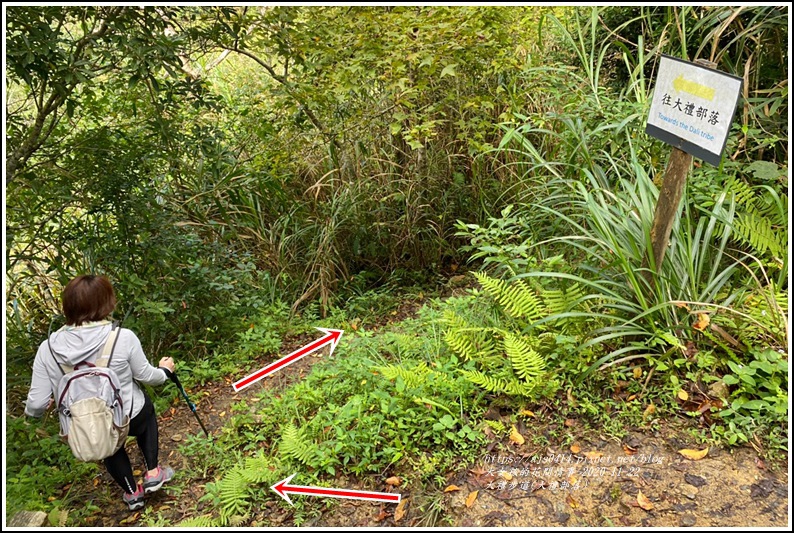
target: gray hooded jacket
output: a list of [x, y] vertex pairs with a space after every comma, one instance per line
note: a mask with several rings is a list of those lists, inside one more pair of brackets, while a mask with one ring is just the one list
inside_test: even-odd
[[[39, 417], [43, 415], [51, 398], [55, 396], [58, 384], [63, 374], [59, 363], [72, 366], [84, 361], [93, 363], [101, 352], [108, 338], [112, 325], [107, 320], [78, 326], [65, 326], [52, 334], [49, 339], [49, 343], [45, 340], [39, 347], [34, 361], [31, 386], [26, 403], [25, 412], [28, 416]], [[136, 335], [130, 330], [121, 327], [109, 367], [116, 373], [119, 379], [123, 404], [132, 419], [139, 413], [144, 404], [143, 392], [135, 381], [150, 385], [162, 385], [167, 379], [165, 371], [149, 364]]]

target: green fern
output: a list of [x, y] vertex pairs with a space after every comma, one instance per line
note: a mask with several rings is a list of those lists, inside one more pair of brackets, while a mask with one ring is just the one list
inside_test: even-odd
[[462, 373], [467, 379], [477, 386], [489, 392], [497, 394], [505, 394], [530, 398], [536, 397], [537, 392], [537, 383], [533, 383], [521, 382], [514, 378], [507, 379], [491, 377], [477, 370], [464, 370]]
[[511, 428], [507, 426], [502, 422], [497, 420], [493, 420], [485, 419], [484, 421], [494, 432], [499, 437], [506, 436], [511, 432]]
[[509, 316], [526, 319], [532, 321], [539, 319], [544, 315], [541, 302], [534, 292], [524, 280], [518, 280], [512, 283], [490, 277], [484, 273], [474, 273], [475, 276], [486, 292], [498, 302]]
[[415, 366], [408, 368], [402, 365], [397, 365], [393, 364], [374, 368], [379, 372], [387, 379], [391, 381], [395, 381], [400, 378], [407, 388], [411, 389], [429, 386], [441, 382], [449, 384], [451, 381], [448, 375], [431, 369], [427, 365], [424, 361]]
[[218, 522], [210, 515], [206, 514], [195, 517], [193, 517], [183, 520], [176, 525], [179, 527], [192, 528], [196, 528], [215, 527], [219, 526]]
[[545, 368], [545, 363], [542, 357], [523, 339], [511, 334], [506, 334], [504, 340], [505, 351], [511, 361], [514, 370], [517, 375], [528, 383], [541, 376]]
[[421, 353], [423, 342], [421, 338], [414, 335], [410, 335], [402, 333], [391, 333], [389, 336], [389, 342], [394, 348], [396, 355], [403, 357], [410, 355], [417, 355]]
[[542, 298], [545, 305], [547, 314], [552, 315], [567, 312], [580, 303], [581, 299], [585, 296], [585, 292], [578, 283], [575, 283], [563, 289], [547, 289], [542, 294]]
[[781, 346], [786, 345], [787, 336], [786, 332], [788, 320], [788, 291], [778, 291], [773, 293], [770, 289], [766, 294], [754, 294], [746, 299], [742, 306], [741, 311], [749, 316], [749, 320], [734, 329], [738, 334], [741, 341], [748, 345], [754, 345], [760, 339], [770, 336]]
[[314, 466], [319, 456], [319, 451], [315, 444], [306, 436], [304, 428], [298, 428], [292, 424], [288, 424], [282, 430], [282, 438], [279, 447], [280, 453], [285, 456], [294, 459], [307, 466]]
[[512, 396], [519, 396], [529, 398], [533, 398], [538, 395], [539, 381], [536, 380], [531, 382], [521, 382], [514, 379], [507, 382], [505, 391]]
[[218, 483], [217, 488], [221, 506], [220, 519], [223, 525], [228, 524], [231, 518], [237, 516], [246, 516], [249, 504], [249, 499], [251, 494], [250, 484], [239, 465], [225, 475]]
[[489, 328], [472, 326], [454, 312], [448, 310], [445, 312], [444, 321], [449, 327], [445, 333], [445, 341], [451, 349], [465, 360], [470, 360], [496, 353], [498, 349], [493, 337], [494, 331]]
[[724, 342], [715, 335], [711, 333], [708, 329], [704, 329], [701, 333], [713, 343], [721, 348], [732, 360], [738, 364], [741, 364], [741, 361], [736, 353]]
[[507, 380], [491, 377], [477, 370], [465, 370], [461, 372], [467, 379], [479, 387], [489, 392], [496, 393], [508, 393], [508, 384]]
[[755, 200], [756, 194], [751, 186], [735, 176], [731, 176], [725, 183], [725, 187], [729, 193], [733, 195], [737, 206], [739, 206], [746, 210], [755, 210]]
[[399, 365], [390, 365], [383, 367], [377, 367], [376, 370], [382, 374], [387, 379], [391, 381], [396, 381], [399, 377], [403, 381], [408, 388], [415, 388], [420, 386], [427, 381], [427, 376], [431, 371], [425, 362], [422, 362], [417, 365], [409, 369]]
[[726, 188], [733, 198], [737, 207], [737, 213], [732, 224], [733, 238], [740, 243], [750, 247], [756, 255], [763, 256], [768, 253], [775, 258], [780, 259], [787, 257], [788, 247], [786, 227], [788, 223], [787, 195], [777, 196], [765, 188], [754, 188], [734, 176], [726, 182]]
[[[446, 313], [444, 321], [448, 326], [444, 337], [451, 350], [465, 359], [476, 363], [476, 368], [463, 371], [464, 377], [478, 387], [492, 393], [532, 398], [553, 392], [559, 384], [554, 375], [546, 371], [545, 353], [549, 353], [557, 348], [556, 340], [566, 325], [574, 325], [571, 321], [556, 316], [584, 306], [585, 290], [578, 284], [572, 284], [563, 289], [540, 289], [538, 295], [523, 278], [510, 282], [492, 278], [483, 273], [474, 273], [485, 292], [497, 302], [502, 313], [503, 328], [472, 325], [451, 310]], [[543, 326], [531, 324], [545, 318]]]
[[260, 454], [254, 457], [250, 457], [246, 459], [244, 469], [242, 470], [242, 474], [246, 481], [251, 484], [259, 484], [271, 480], [272, 469], [272, 459], [269, 458], [260, 453]]
[[759, 255], [764, 256], [768, 251], [773, 257], [782, 258], [786, 252], [787, 248], [787, 244], [784, 237], [785, 233], [781, 231], [781, 228], [773, 226], [769, 218], [756, 213], [751, 212], [741, 214], [736, 217], [733, 224], [733, 234], [736, 239], [744, 244], [748, 245]]

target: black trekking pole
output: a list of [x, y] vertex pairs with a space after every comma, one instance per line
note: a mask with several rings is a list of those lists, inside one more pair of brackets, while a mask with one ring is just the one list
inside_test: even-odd
[[159, 367], [164, 370], [169, 379], [171, 379], [177, 387], [182, 396], [183, 396], [207, 437], [211, 437], [205, 426], [199, 417], [197, 413], [195, 404], [193, 404], [187, 395], [184, 389], [175, 373], [164, 367]]

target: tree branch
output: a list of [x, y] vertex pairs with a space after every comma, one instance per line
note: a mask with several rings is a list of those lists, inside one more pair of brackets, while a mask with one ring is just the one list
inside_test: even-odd
[[[16, 177], [19, 171], [23, 169], [32, 155], [40, 148], [52, 132], [58, 121], [56, 115], [59, 108], [73, 92], [79, 82], [75, 81], [66, 86], [64, 93], [52, 93], [44, 104], [47, 82], [43, 80], [37, 97], [38, 107], [36, 118], [32, 127], [20, 145], [9, 153], [6, 162], [6, 184], [11, 183]], [[70, 66], [82, 60], [82, 56], [88, 44], [104, 37], [110, 29], [109, 23], [125, 11], [126, 7], [113, 7], [106, 18], [101, 21], [99, 28], [85, 35], [75, 43], [70, 62]], [[45, 131], [45, 124], [49, 118], [51, 122]], [[31, 90], [35, 90], [31, 85]]]
[[297, 93], [292, 85], [286, 77], [278, 74], [272, 66], [254, 54], [246, 50], [242, 49], [235, 42], [235, 46], [232, 50], [253, 60], [268, 72], [270, 76], [284, 87], [288, 95], [295, 100], [315, 127], [326, 139], [330, 143], [337, 147], [336, 141], [331, 133], [327, 130], [307, 104]]

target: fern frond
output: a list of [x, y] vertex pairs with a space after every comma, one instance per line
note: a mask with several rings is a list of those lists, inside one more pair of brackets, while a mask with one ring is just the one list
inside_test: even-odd
[[282, 438], [279, 447], [279, 453], [296, 460], [305, 465], [309, 466], [313, 466], [318, 456], [318, 449], [315, 444], [305, 434], [305, 428], [298, 428], [292, 424], [287, 424], [282, 430]]
[[459, 355], [465, 360], [470, 360], [475, 358], [489, 355], [497, 351], [497, 347], [493, 337], [493, 332], [490, 328], [480, 327], [473, 327], [466, 322], [462, 317], [451, 311], [446, 311], [444, 321], [450, 326], [444, 335], [445, 341], [452, 351]]
[[788, 196], [780, 193], [779, 200], [770, 194], [766, 194], [757, 199], [756, 204], [758, 214], [768, 219], [773, 226], [784, 228], [788, 226]]
[[403, 381], [408, 388], [415, 388], [420, 386], [425, 383], [428, 375], [431, 371], [427, 365], [424, 361], [409, 369], [401, 365], [396, 365], [392, 364], [384, 367], [375, 368], [387, 379], [391, 381], [396, 381], [399, 377]]
[[506, 392], [511, 395], [516, 396], [521, 396], [529, 398], [534, 398], [537, 394], [537, 390], [538, 382], [536, 381], [530, 383], [524, 382], [520, 382], [514, 379], [509, 381], [506, 385]]
[[701, 333], [710, 340], [716, 345], [723, 349], [728, 356], [737, 364], [741, 364], [740, 360], [736, 353], [724, 342], [711, 333], [708, 329], [704, 329]]
[[768, 218], [759, 215], [755, 213], [742, 213], [735, 218], [733, 225], [733, 233], [735, 238], [741, 242], [749, 246], [759, 255], [764, 255], [767, 251], [774, 257], [782, 258], [787, 249], [787, 243], [784, 237], [784, 233], [773, 227]]
[[446, 343], [454, 353], [458, 354], [465, 360], [470, 360], [476, 356], [477, 350], [472, 340], [470, 335], [466, 335], [465, 331], [457, 329], [451, 329], [445, 332], [444, 339]]
[[563, 313], [570, 310], [577, 304], [579, 300], [585, 296], [584, 291], [578, 282], [571, 285], [563, 289], [554, 290], [550, 289], [545, 290], [542, 295], [543, 300], [546, 306], [546, 312], [550, 315]]
[[751, 186], [735, 176], [731, 176], [725, 183], [725, 187], [729, 194], [733, 194], [736, 205], [742, 207], [744, 211], [755, 211], [755, 199], [756, 195]]
[[510, 433], [511, 428], [507, 427], [503, 422], [497, 420], [493, 420], [485, 419], [484, 422], [495, 432], [497, 436], [505, 436]]
[[263, 483], [270, 480], [272, 461], [267, 457], [262, 454], [256, 456], [247, 458], [245, 462], [245, 466], [241, 473], [249, 484], [256, 484]]
[[374, 368], [389, 381], [396, 381], [399, 377], [408, 389], [412, 389], [424, 387], [433, 387], [439, 383], [445, 383], [450, 384], [453, 382], [447, 374], [433, 370], [428, 367], [426, 362], [423, 361], [412, 367], [407, 367], [403, 365], [397, 365], [393, 364]]
[[506, 313], [515, 318], [523, 318], [532, 321], [539, 319], [544, 315], [540, 301], [531, 288], [524, 280], [518, 280], [512, 283], [490, 277], [483, 273], [474, 273], [477, 279], [487, 293], [491, 295], [503, 308]]
[[244, 476], [240, 467], [238, 466], [229, 471], [218, 483], [218, 494], [221, 505], [220, 520], [225, 525], [231, 517], [239, 515], [246, 515], [249, 503], [250, 491], [250, 484]]
[[507, 381], [497, 378], [493, 378], [477, 370], [464, 370], [463, 375], [470, 381], [477, 386], [489, 392], [496, 393], [503, 393], [507, 392]]
[[219, 525], [212, 515], [206, 514], [195, 517], [193, 517], [183, 520], [176, 525], [179, 527], [193, 528], [216, 527]]
[[540, 376], [543, 372], [545, 368], [545, 362], [541, 356], [523, 339], [511, 334], [506, 334], [504, 341], [505, 351], [511, 362], [515, 373], [526, 382], [530, 382]]

